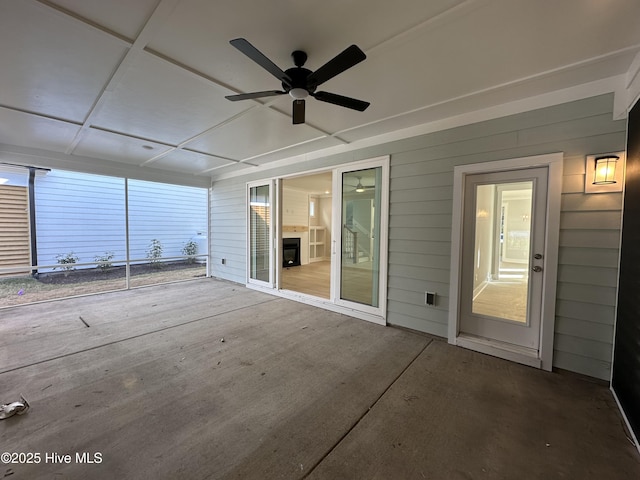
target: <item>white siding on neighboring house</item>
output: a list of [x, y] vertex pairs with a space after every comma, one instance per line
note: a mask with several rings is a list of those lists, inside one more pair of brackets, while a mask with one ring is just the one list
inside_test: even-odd
[[[388, 287], [388, 323], [446, 337], [448, 316], [453, 186], [453, 166], [560, 152], [564, 152], [565, 163], [561, 221], [554, 366], [604, 379], [609, 379], [620, 231], [621, 194], [584, 194], [585, 156], [594, 154], [624, 150], [626, 121], [613, 121], [613, 94], [595, 97], [370, 147], [343, 154], [300, 163], [294, 166], [214, 183], [213, 229], [223, 229], [228, 237], [218, 236], [213, 248], [217, 257], [231, 256], [240, 264], [237, 269], [217, 268], [213, 275], [245, 283], [245, 243], [244, 218], [246, 181], [305, 171], [383, 155], [391, 155]], [[435, 307], [424, 306], [424, 294], [426, 290], [438, 292], [439, 300]]]
[[52, 170], [46, 176], [36, 177], [35, 190], [36, 232], [39, 265], [56, 265], [56, 255], [66, 255], [72, 252], [79, 258], [78, 263], [93, 262], [96, 255], [102, 255], [107, 251], [114, 251], [116, 259], [124, 259], [126, 254], [125, 237], [125, 208], [124, 179], [64, 171]]
[[179, 186], [136, 180], [128, 180], [129, 195], [130, 255], [132, 259], [146, 258], [148, 247], [153, 239], [159, 239], [162, 245], [164, 257], [180, 256], [185, 243], [193, 239], [199, 232], [205, 234], [207, 230], [207, 190], [200, 188]]
[[[53, 170], [45, 176], [37, 178], [35, 185], [38, 258], [38, 265], [56, 264], [56, 256], [73, 253], [79, 257], [78, 263], [89, 263], [108, 252], [115, 253], [114, 262], [126, 260], [125, 195], [125, 179], [65, 171]], [[203, 188], [178, 186], [134, 180], [129, 180], [130, 259], [146, 258], [149, 245], [152, 239], [157, 238], [162, 242], [164, 257], [181, 256], [184, 244], [196, 236], [198, 232], [207, 233], [207, 190]]]

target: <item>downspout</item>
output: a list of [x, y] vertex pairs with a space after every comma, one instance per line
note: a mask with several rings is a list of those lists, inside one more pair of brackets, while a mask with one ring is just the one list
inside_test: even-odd
[[[36, 167], [29, 167], [29, 185], [28, 189], [29, 205], [30, 240], [31, 256], [31, 265], [38, 265], [37, 252], [36, 218], [35, 189], [35, 185]], [[39, 277], [37, 268], [32, 268], [31, 275], [35, 278]]]

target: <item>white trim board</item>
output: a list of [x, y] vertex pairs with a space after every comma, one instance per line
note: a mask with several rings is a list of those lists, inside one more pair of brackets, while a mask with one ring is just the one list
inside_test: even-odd
[[[555, 320], [555, 308], [558, 258], [560, 216], [560, 206], [562, 190], [563, 160], [563, 152], [460, 166], [454, 167], [454, 187], [450, 282], [450, 292], [448, 326], [448, 343], [460, 346], [550, 371], [552, 370]], [[466, 175], [532, 168], [542, 166], [548, 168], [548, 196], [545, 247], [545, 280], [543, 285], [541, 330], [540, 335], [540, 348], [536, 359], [532, 359], [530, 354], [524, 355], [516, 354], [511, 350], [503, 347], [497, 342], [479, 340], [459, 335], [459, 301], [460, 291], [462, 235], [462, 223], [464, 199], [464, 183]]]

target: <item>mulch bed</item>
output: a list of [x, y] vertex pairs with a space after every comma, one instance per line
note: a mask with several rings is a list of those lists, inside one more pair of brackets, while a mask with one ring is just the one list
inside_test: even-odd
[[[126, 272], [125, 266], [115, 266], [105, 271], [98, 268], [77, 269], [69, 272], [60, 272], [42, 273], [37, 276], [37, 280], [44, 284], [49, 284], [62, 285], [83, 283], [95, 281], [112, 280], [125, 278]], [[198, 263], [176, 262], [162, 262], [161, 267], [153, 266], [150, 263], [130, 265], [131, 276], [189, 269], [199, 269], [203, 268], [203, 264]]]

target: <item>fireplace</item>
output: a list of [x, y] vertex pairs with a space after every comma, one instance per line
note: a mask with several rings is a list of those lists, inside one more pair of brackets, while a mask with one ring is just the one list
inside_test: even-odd
[[300, 238], [283, 238], [283, 267], [291, 267], [300, 265]]

